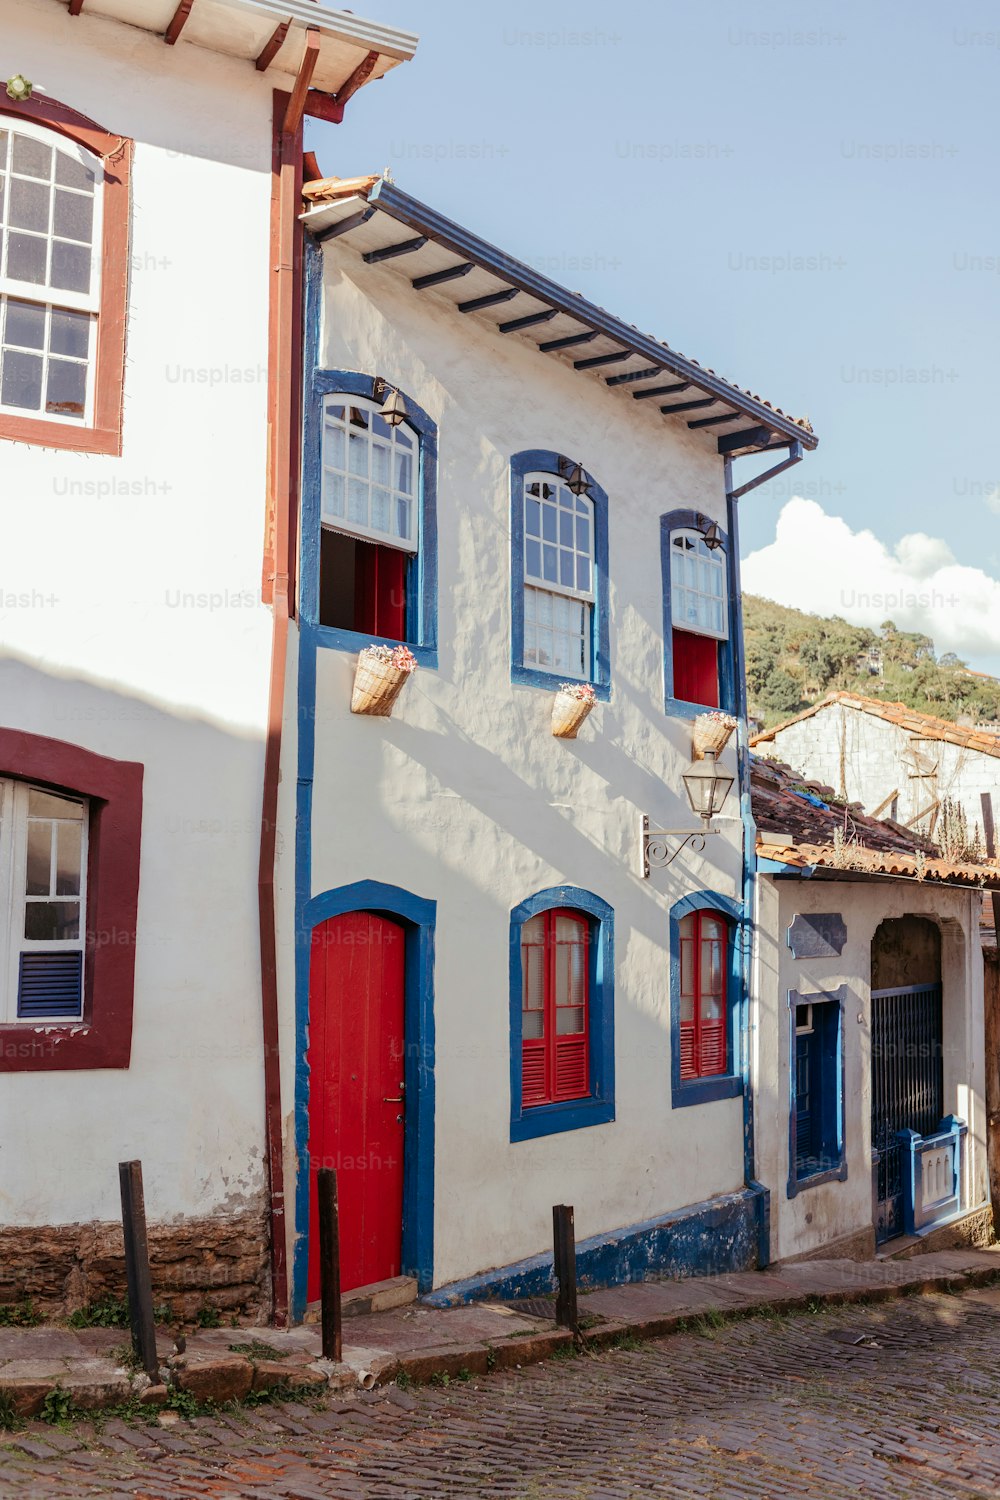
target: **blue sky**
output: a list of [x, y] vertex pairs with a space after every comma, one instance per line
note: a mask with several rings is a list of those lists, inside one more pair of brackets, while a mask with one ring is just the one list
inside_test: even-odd
[[[359, 12], [420, 34], [417, 57], [353, 99], [342, 127], [311, 125], [307, 138], [326, 172], [348, 175], [389, 166], [399, 185], [550, 275], [797, 415], [808, 414], [821, 438], [818, 452], [740, 507], [748, 581], [784, 601], [875, 623], [889, 613], [909, 628], [922, 628], [984, 670], [1000, 672], [1000, 448], [997, 436], [1000, 246], [997, 182], [1000, 14], [995, 5], [886, 0], [746, 4], [728, 0], [698, 7], [662, 0], [598, 6], [593, 0], [508, 0], [501, 6], [474, 6], [450, 0], [366, 0]], [[815, 504], [790, 508], [776, 537], [779, 514], [796, 494]]]

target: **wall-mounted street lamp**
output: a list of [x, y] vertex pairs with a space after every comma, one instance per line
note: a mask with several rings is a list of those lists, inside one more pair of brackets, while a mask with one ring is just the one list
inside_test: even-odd
[[379, 376], [373, 383], [373, 400], [381, 403], [381, 414], [388, 424], [394, 428], [401, 424], [408, 416], [404, 400], [398, 390], [388, 385], [384, 378]]
[[711, 521], [703, 529], [703, 537], [706, 547], [712, 551], [722, 548], [724, 544], [723, 534], [717, 523]]
[[[666, 868], [688, 844], [695, 853], [704, 850], [706, 838], [721, 831], [711, 826], [711, 819], [721, 811], [735, 778], [718, 767], [716, 752], [707, 750], [702, 758], [694, 760], [682, 777], [692, 811], [702, 819], [703, 827], [694, 829], [650, 829], [648, 816], [644, 815], [642, 821], [643, 877], [648, 879], [651, 867]], [[681, 840], [671, 852], [669, 840]]]
[[558, 465], [558, 472], [572, 493], [577, 496], [590, 496], [591, 484], [584, 469], [579, 463], [572, 464], [564, 457], [560, 457]]

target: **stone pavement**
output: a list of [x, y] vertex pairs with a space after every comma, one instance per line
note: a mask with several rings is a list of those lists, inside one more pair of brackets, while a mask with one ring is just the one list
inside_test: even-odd
[[518, 1500], [629, 1500], [652, 1495], [728, 1500], [909, 1500], [913, 1497], [983, 1497], [1000, 1495], [1000, 1287], [746, 1317], [717, 1326], [714, 1316], [672, 1337], [563, 1358], [465, 1381], [378, 1389], [307, 1402], [283, 1403], [160, 1426], [109, 1419], [101, 1431], [82, 1423], [63, 1430], [34, 1423], [0, 1441], [1, 1500], [76, 1500], [85, 1496], [161, 1500], [240, 1496], [245, 1500], [470, 1500], [496, 1495]]
[[[172, 1359], [173, 1335], [166, 1329], [157, 1334], [162, 1365], [170, 1364], [171, 1381], [200, 1402], [224, 1404], [279, 1386], [310, 1386], [334, 1393], [371, 1387], [403, 1378], [416, 1382], [517, 1368], [573, 1351], [573, 1336], [547, 1318], [496, 1303], [441, 1309], [414, 1304], [344, 1320], [344, 1363], [335, 1366], [321, 1359], [320, 1331], [314, 1324], [288, 1330], [231, 1328], [191, 1332], [183, 1358]], [[875, 1301], [910, 1293], [983, 1285], [1000, 1276], [1000, 1250], [949, 1250], [898, 1260], [805, 1262], [760, 1272], [634, 1284], [580, 1295], [580, 1313], [585, 1316], [587, 1345], [592, 1351], [630, 1339], [656, 1338], [704, 1317], [719, 1320], [855, 1300]], [[121, 1404], [140, 1392], [146, 1377], [133, 1375], [122, 1361], [129, 1335], [123, 1330], [45, 1329], [0, 1329], [0, 1394], [22, 1418], [39, 1415], [50, 1392], [58, 1390], [78, 1408], [89, 1411]]]

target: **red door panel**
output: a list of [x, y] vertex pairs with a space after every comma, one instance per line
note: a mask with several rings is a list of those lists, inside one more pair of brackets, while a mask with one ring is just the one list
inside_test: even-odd
[[358, 542], [355, 554], [355, 630], [403, 642], [406, 638], [406, 580], [407, 556], [402, 551], [382, 545]]
[[396, 923], [370, 913], [356, 912], [329, 919], [313, 930], [310, 967], [309, 1116], [310, 1211], [308, 1301], [318, 1300], [320, 1294], [316, 1171], [325, 1165], [337, 1169], [341, 1244], [341, 1283], [343, 1291], [400, 1275], [403, 1192], [404, 1107], [403, 1096], [405, 930]]
[[674, 629], [672, 633], [673, 665], [673, 696], [679, 700], [705, 706], [719, 708], [718, 642], [713, 638]]

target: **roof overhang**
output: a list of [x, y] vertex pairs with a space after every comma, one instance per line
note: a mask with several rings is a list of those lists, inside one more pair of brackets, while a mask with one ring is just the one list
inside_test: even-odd
[[366, 20], [347, 11], [331, 9], [315, 0], [65, 0], [71, 13], [107, 17], [157, 34], [170, 42], [183, 41], [256, 64], [262, 72], [265, 68], [296, 78], [306, 55], [307, 32], [317, 33], [318, 53], [311, 77], [312, 87], [336, 96], [375, 53], [363, 81], [374, 80], [413, 56], [419, 39], [414, 34]]
[[327, 201], [316, 201], [301, 215], [304, 226], [320, 242], [341, 238], [369, 264], [384, 265], [405, 276], [417, 293], [434, 290], [460, 312], [488, 322], [499, 333], [527, 341], [543, 353], [649, 409], [658, 409], [666, 424], [679, 423], [716, 439], [719, 453], [735, 456], [798, 445], [812, 450], [819, 442], [811, 428], [605, 311], [577, 293], [571, 292], [431, 209], [384, 179], [360, 179], [341, 185], [331, 182]]

